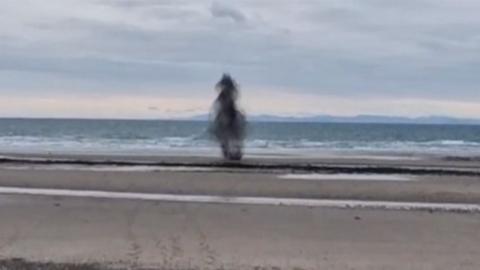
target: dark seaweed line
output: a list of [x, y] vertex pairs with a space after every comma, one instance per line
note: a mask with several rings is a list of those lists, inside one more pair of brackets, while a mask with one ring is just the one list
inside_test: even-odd
[[357, 174], [399, 174], [422, 175], [466, 176], [480, 176], [480, 171], [472, 170], [443, 169], [435, 168], [421, 168], [394, 166], [366, 165], [353, 165], [349, 166], [345, 165], [297, 164], [269, 164], [238, 162], [167, 162], [169, 161], [151, 162], [118, 161], [112, 160], [89, 160], [67, 159], [28, 159], [6, 158], [0, 158], [0, 164], [23, 165], [68, 165], [91, 166], [119, 166], [117, 167], [132, 166], [187, 167], [214, 168], [229, 169], [247, 169], [261, 171], [276, 170], [298, 172], [336, 173]]

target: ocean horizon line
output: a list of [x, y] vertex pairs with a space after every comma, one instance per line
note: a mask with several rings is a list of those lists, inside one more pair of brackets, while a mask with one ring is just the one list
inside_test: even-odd
[[[434, 115], [410, 117], [402, 116], [373, 115], [362, 114], [351, 116], [321, 115], [299, 116], [293, 115], [289, 116], [272, 114], [254, 114], [246, 117], [249, 122], [273, 122], [310, 123], [365, 124], [408, 124], [459, 125], [480, 125], [480, 118], [466, 118]], [[129, 118], [125, 117], [66, 117], [60, 116], [56, 117], [40, 116], [0, 116], [0, 120], [45, 120], [102, 121], [186, 121], [205, 122], [209, 121], [209, 114], [199, 114], [199, 115], [176, 117], [133, 117]]]

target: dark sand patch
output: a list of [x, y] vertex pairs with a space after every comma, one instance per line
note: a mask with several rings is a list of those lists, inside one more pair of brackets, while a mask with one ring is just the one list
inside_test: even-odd
[[30, 158], [0, 157], [0, 165], [24, 165], [51, 166], [65, 165], [76, 166], [88, 166], [94, 168], [100, 166], [125, 167], [152, 167], [201, 168], [232, 170], [232, 169], [243, 170], [246, 172], [276, 172], [280, 171], [295, 172], [325, 173], [332, 174], [397, 174], [420, 175], [455, 176], [465, 176], [480, 177], [480, 172], [477, 167], [471, 168], [444, 167], [434, 166], [406, 166], [399, 164], [394, 165], [366, 164], [356, 164], [352, 165], [348, 164], [305, 163], [267, 162], [250, 162], [246, 161], [238, 162], [210, 161], [138, 161], [129, 161], [109, 159], [104, 160], [82, 159], [66, 159], [50, 158], [46, 159]]
[[97, 264], [83, 264], [63, 263], [41, 262], [43, 263], [37, 262], [30, 262], [20, 258], [15, 258], [9, 259], [0, 260], [0, 270], [114, 270], [108, 267]]

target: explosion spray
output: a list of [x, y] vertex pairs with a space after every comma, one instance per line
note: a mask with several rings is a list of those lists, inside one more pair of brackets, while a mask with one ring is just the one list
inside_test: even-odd
[[211, 124], [211, 132], [220, 145], [221, 147], [224, 158], [230, 160], [241, 160], [243, 153], [243, 141], [245, 137], [246, 121], [245, 115], [238, 108], [236, 103], [239, 93], [237, 84], [231, 76], [227, 74], [223, 74], [221, 80], [215, 85], [219, 93], [214, 103], [214, 110], [213, 121]]

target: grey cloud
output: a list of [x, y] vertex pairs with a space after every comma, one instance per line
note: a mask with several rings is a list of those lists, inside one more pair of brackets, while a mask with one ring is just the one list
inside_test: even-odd
[[243, 23], [247, 21], [246, 17], [240, 10], [235, 8], [231, 6], [226, 5], [222, 3], [215, 1], [212, 5], [210, 9], [212, 16], [218, 18], [227, 18], [232, 20], [238, 23]]
[[[10, 24], [0, 25], [0, 37], [5, 37], [0, 44], [0, 91], [22, 85], [29, 89], [35, 89], [33, 83], [11, 78], [11, 72], [43, 74], [31, 78], [47, 76], [56, 78], [67, 86], [69, 81], [100, 91], [102, 87], [112, 92], [137, 86], [140, 92], [167, 84], [211, 85], [223, 71], [230, 71], [242, 84], [282, 88], [289, 87], [299, 92], [323, 95], [376, 97], [429, 97], [448, 99], [480, 99], [480, 93], [477, 89], [480, 79], [476, 75], [480, 70], [480, 20], [473, 10], [480, 5], [472, 1], [462, 0], [463, 7], [441, 0], [416, 0], [398, 1], [391, 5], [379, 0], [357, 1], [308, 1], [260, 0], [212, 2], [208, 0], [188, 1], [155, 1], [67, 0], [65, 5], [73, 3], [86, 6], [73, 10], [66, 8], [64, 13], [53, 16], [48, 12], [29, 13], [10, 20]], [[37, 89], [44, 89], [52, 86], [49, 80], [37, 80]], [[236, 23], [222, 23], [219, 19], [231, 20]], [[44, 8], [50, 11], [48, 3], [43, 3]], [[19, 4], [15, 8], [21, 11], [23, 7]]]
[[116, 7], [133, 8], [153, 7], [158, 6], [174, 6], [176, 2], [177, 3], [180, 1], [172, 0], [99, 0], [95, 2], [98, 4]]

